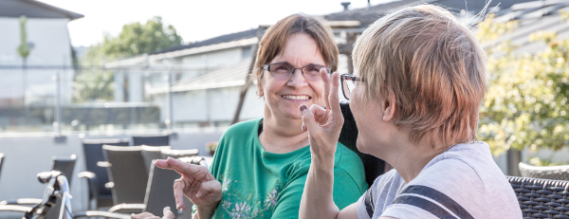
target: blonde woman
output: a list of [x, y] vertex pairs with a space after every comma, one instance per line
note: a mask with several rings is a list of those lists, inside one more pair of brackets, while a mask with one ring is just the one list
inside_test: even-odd
[[[357, 146], [359, 150], [383, 159], [395, 168], [379, 177], [365, 194], [356, 202], [340, 211], [332, 200], [335, 178], [333, 171], [337, 140], [343, 121], [338, 104], [339, 74], [334, 72], [327, 110], [314, 107], [300, 106], [304, 124], [307, 128], [313, 157], [301, 203], [300, 218], [401, 218], [483, 218], [487, 219], [522, 218], [521, 211], [513, 190], [506, 178], [494, 162], [487, 144], [476, 140], [479, 106], [485, 94], [487, 72], [484, 52], [470, 30], [457, 22], [453, 15], [439, 7], [428, 4], [404, 9], [385, 16], [374, 23], [358, 38], [353, 53], [354, 62], [358, 74], [341, 76], [343, 93], [348, 99], [359, 131]], [[325, 81], [329, 81], [327, 74], [321, 74]]]

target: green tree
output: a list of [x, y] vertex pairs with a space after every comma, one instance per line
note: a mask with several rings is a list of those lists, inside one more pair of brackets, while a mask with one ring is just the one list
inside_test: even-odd
[[124, 25], [121, 32], [116, 38], [109, 35], [104, 36], [104, 41], [92, 47], [88, 50], [85, 58], [81, 63], [85, 65], [95, 65], [102, 64], [106, 61], [111, 61], [115, 59], [160, 51], [174, 46], [178, 46], [182, 44], [182, 39], [177, 33], [176, 29], [171, 25], [165, 26], [162, 22], [162, 17], [154, 17], [146, 22], [146, 24], [134, 23]]
[[[106, 35], [102, 42], [90, 48], [86, 53], [85, 57], [79, 61], [82, 66], [100, 65], [115, 59], [155, 52], [182, 44], [182, 39], [177, 33], [175, 28], [171, 25], [165, 26], [160, 17], [154, 17], [146, 22], [146, 24], [134, 23], [124, 25], [120, 34], [116, 37]], [[73, 98], [74, 102], [109, 101], [113, 100], [113, 72], [102, 70], [94, 70], [86, 69], [82, 72], [75, 75], [74, 92]]]
[[478, 25], [478, 38], [486, 45], [488, 57], [489, 79], [489, 86], [485, 101], [481, 106], [479, 139], [488, 142], [495, 156], [510, 148], [522, 149], [528, 147], [534, 151], [540, 148], [559, 149], [569, 144], [569, 109], [566, 105], [569, 95], [569, 65], [566, 61], [569, 57], [569, 39], [559, 40], [554, 33], [540, 32], [533, 33], [529, 36], [531, 42], [542, 41], [545, 49], [534, 54], [514, 54], [516, 47], [512, 45], [510, 41], [495, 43], [497, 38], [514, 30], [517, 26], [517, 22], [495, 23], [492, 15]]

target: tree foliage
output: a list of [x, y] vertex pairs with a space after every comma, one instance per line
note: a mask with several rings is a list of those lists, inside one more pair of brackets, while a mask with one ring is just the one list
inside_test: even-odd
[[116, 38], [108, 35], [104, 36], [104, 41], [90, 48], [87, 53], [85, 59], [82, 64], [95, 65], [114, 60], [114, 59], [155, 52], [169, 48], [174, 46], [178, 46], [182, 44], [182, 39], [177, 33], [176, 29], [171, 25], [165, 26], [162, 22], [161, 17], [154, 17], [146, 22], [146, 24], [134, 23], [124, 25], [121, 32]]
[[[146, 22], [146, 24], [134, 23], [124, 25], [121, 32], [117, 37], [105, 36], [104, 41], [90, 48], [87, 52], [85, 56], [80, 62], [82, 66], [100, 65], [118, 58], [128, 57], [158, 51], [182, 44], [182, 39], [177, 33], [175, 28], [171, 25], [165, 26], [160, 17], [154, 17]], [[76, 74], [74, 82], [74, 90], [73, 99], [74, 103], [91, 102], [112, 101], [114, 92], [113, 89], [118, 89], [113, 87], [114, 73], [107, 70], [94, 70], [87, 69]]]
[[495, 23], [491, 14], [486, 20], [478, 24], [478, 39], [487, 47], [489, 75], [489, 84], [485, 102], [481, 105], [479, 139], [488, 142], [494, 155], [499, 154], [510, 148], [522, 149], [528, 147], [534, 151], [541, 148], [559, 149], [569, 144], [569, 109], [566, 105], [569, 97], [569, 65], [567, 61], [569, 57], [569, 39], [563, 40], [558, 39], [555, 33], [547, 32], [539, 32], [533, 33], [529, 36], [531, 42], [541, 41], [545, 50], [532, 54], [515, 52], [517, 48], [509, 41], [499, 41], [498, 38], [516, 29], [517, 22]]

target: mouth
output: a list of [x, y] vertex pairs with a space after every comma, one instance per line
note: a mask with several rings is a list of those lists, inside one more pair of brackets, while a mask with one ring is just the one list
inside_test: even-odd
[[282, 95], [280, 96], [284, 99], [296, 101], [306, 101], [312, 99], [310, 96], [306, 95]]

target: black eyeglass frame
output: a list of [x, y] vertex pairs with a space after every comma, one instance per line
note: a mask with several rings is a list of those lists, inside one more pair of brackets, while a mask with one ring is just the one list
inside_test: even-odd
[[271, 65], [282, 64], [286, 64], [293, 68], [291, 70], [291, 71], [286, 74], [290, 74], [289, 78], [292, 77], [296, 69], [300, 69], [301, 72], [304, 77], [304, 72], [303, 68], [307, 67], [312, 65], [313, 66], [317, 67], [322, 66], [322, 68], [319, 68], [319, 70], [323, 68], [325, 68], [328, 74], [331, 74], [331, 67], [325, 66], [326, 65], [313, 64], [309, 64], [299, 68], [295, 68], [294, 66], [289, 63], [283, 62], [278, 62], [280, 63], [275, 63], [267, 64], [263, 65], [263, 70], [265, 70], [271, 73], [270, 68]]
[[342, 74], [341, 76], [340, 74], [342, 93], [347, 101], [348, 100], [351, 98], [349, 97], [351, 92], [348, 86], [347, 85], [347, 81], [359, 82], [363, 82], [363, 79], [362, 79], [351, 74]]

